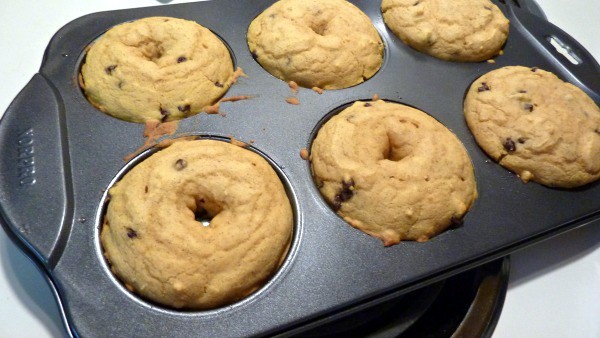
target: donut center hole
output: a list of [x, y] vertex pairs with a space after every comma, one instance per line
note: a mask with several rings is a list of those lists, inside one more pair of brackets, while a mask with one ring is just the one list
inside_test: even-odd
[[328, 27], [329, 22], [324, 20], [316, 20], [311, 22], [309, 26], [311, 30], [313, 30], [315, 33], [319, 35], [324, 36]]
[[396, 162], [401, 160], [406, 156], [401, 155], [398, 151], [395, 151], [395, 149], [389, 148], [387, 148], [383, 155], [386, 160], [392, 161]]
[[194, 213], [195, 222], [196, 221], [202, 225], [202, 226], [207, 227], [209, 226], [211, 221], [213, 217], [208, 213], [208, 211], [202, 208], [198, 208]]
[[193, 212], [195, 221], [199, 223], [204, 227], [210, 226], [212, 220], [221, 210], [216, 204], [208, 202], [203, 198], [197, 198], [195, 205], [191, 210]]
[[150, 61], [155, 62], [161, 58], [164, 53], [164, 48], [160, 42], [152, 40], [143, 41], [139, 47], [139, 49], [142, 53], [143, 57]]
[[411, 146], [402, 142], [397, 135], [393, 134], [387, 133], [387, 143], [384, 147], [383, 152], [383, 159], [396, 162], [401, 160], [409, 155], [411, 151]]

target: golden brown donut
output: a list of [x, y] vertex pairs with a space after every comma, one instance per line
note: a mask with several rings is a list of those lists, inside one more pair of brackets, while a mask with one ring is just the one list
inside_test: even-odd
[[[144, 298], [169, 307], [202, 310], [228, 305], [247, 296], [262, 286], [278, 269], [287, 251], [291, 238], [293, 223], [292, 209], [281, 181], [271, 166], [262, 157], [251, 151], [225, 142], [211, 140], [178, 141], [167, 148], [156, 153], [134, 167], [108, 191], [110, 198], [101, 233], [101, 244], [112, 271], [129, 289]], [[207, 227], [201, 222], [203, 218], [213, 218]]]
[[356, 85], [372, 77], [382, 65], [384, 48], [380, 36], [368, 17], [354, 5], [344, 0], [282, 0], [275, 3], [258, 16], [250, 25], [247, 36], [249, 47], [256, 59], [265, 69], [278, 78], [288, 81], [293, 81], [306, 88], [339, 89]]
[[467, 123], [477, 142], [485, 152], [501, 165], [517, 174], [524, 182], [533, 181], [552, 187], [572, 188], [581, 186], [600, 179], [600, 109], [596, 103], [579, 88], [563, 81], [553, 74], [542, 69], [519, 66], [508, 66], [490, 72], [475, 80], [469, 89], [465, 99], [464, 112]]
[[455, 135], [437, 121], [422, 111], [404, 105], [379, 101], [372, 102], [356, 102], [326, 122], [319, 131], [312, 145], [310, 158], [314, 177], [322, 195], [337, 213], [352, 226], [382, 240], [385, 246], [396, 244], [403, 240], [425, 241], [440, 233], [454, 223], [459, 222], [474, 203], [477, 193], [472, 164], [464, 147]]
[[196, 114], [216, 102], [228, 89], [234, 81], [234, 72], [232, 60], [228, 50], [221, 40], [209, 30], [194, 22], [181, 19], [164, 17], [150, 17], [114, 26], [93, 44], [87, 53], [81, 72], [81, 84], [86, 96], [91, 103], [102, 111], [120, 119], [136, 122], [143, 122], [151, 119], [165, 121], [175, 120]]
[[509, 28], [509, 21], [498, 7], [489, 0], [382, 0], [382, 7], [383, 17], [387, 26], [405, 43], [419, 51], [444, 60], [463, 62], [474, 62], [483, 61], [498, 55], [508, 36]]

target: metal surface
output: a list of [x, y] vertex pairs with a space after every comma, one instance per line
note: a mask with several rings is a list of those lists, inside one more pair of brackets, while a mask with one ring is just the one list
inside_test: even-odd
[[[508, 3], [500, 6], [513, 23], [504, 54], [493, 63], [460, 64], [437, 60], [410, 49], [385, 28], [376, 1], [353, 1], [372, 19], [387, 46], [383, 68], [368, 82], [345, 90], [327, 91], [322, 95], [303, 88], [298, 94], [299, 106], [288, 105], [284, 100], [292, 95], [287, 84], [269, 75], [253, 60], [246, 45], [245, 33], [250, 21], [272, 2], [265, 0], [222, 0], [207, 2], [99, 13], [85, 16], [68, 24], [50, 41], [41, 70], [12, 103], [0, 123], [0, 144], [4, 145], [0, 165], [0, 214], [5, 228], [19, 239], [28, 253], [38, 260], [56, 287], [72, 332], [82, 336], [107, 335], [142, 336], [146, 334], [180, 336], [199, 331], [206, 336], [240, 336], [282, 333], [337, 312], [378, 302], [416, 289], [508, 253], [517, 248], [600, 218], [600, 183], [571, 191], [547, 188], [534, 183], [522, 184], [517, 177], [491, 162], [476, 145], [462, 117], [462, 99], [470, 83], [481, 74], [501, 66], [517, 64], [544, 68], [580, 86], [598, 102], [600, 97], [600, 67], [586, 51], [556, 27]], [[248, 299], [233, 306], [206, 312], [181, 312], [157, 307], [130, 294], [112, 277], [100, 252], [98, 233], [104, 192], [125, 165], [123, 158], [142, 144], [142, 125], [121, 121], [100, 113], [88, 103], [77, 86], [78, 69], [86, 46], [110, 27], [121, 22], [154, 15], [173, 16], [197, 21], [217, 33], [231, 48], [236, 63], [248, 74], [225, 95], [256, 95], [254, 99], [221, 105], [227, 116], [201, 114], [181, 121], [177, 135], [233, 136], [243, 141], [255, 140], [254, 147], [274, 162], [289, 183], [297, 212], [293, 250], [279, 274], [266, 287]], [[454, 131], [466, 147], [473, 161], [480, 196], [461, 227], [447, 232], [426, 243], [404, 243], [387, 249], [378, 241], [350, 227], [326, 205], [313, 184], [308, 163], [297, 155], [302, 147], [308, 148], [318, 125], [331, 111], [354, 100], [370, 98], [375, 93], [384, 99], [405, 103], [427, 112]], [[573, 48], [583, 62], [575, 67], [551, 47], [545, 38], [556, 35]]]
[[544, 12], [537, 2], [534, 0], [519, 0], [517, 1], [513, 1], [512, 5], [519, 7], [545, 20], [547, 20], [546, 14]]
[[474, 298], [464, 318], [452, 336], [453, 338], [466, 337], [491, 337], [498, 322], [505, 298], [508, 286], [510, 265], [509, 257], [505, 257], [504, 259], [489, 263], [477, 269], [476, 272], [479, 284]]
[[436, 300], [444, 286], [445, 281], [441, 281], [412, 292], [374, 305], [355, 312], [336, 314], [337, 319], [330, 321], [326, 319], [308, 326], [301, 327], [296, 330], [286, 332], [285, 336], [312, 338], [349, 337], [368, 337], [375, 338], [396, 337], [416, 323]]
[[491, 337], [499, 317], [506, 294], [509, 276], [510, 262], [509, 257], [504, 257], [415, 291], [386, 301], [309, 330], [294, 334], [293, 337], [318, 338], [341, 337], [398, 338], [454, 337]]

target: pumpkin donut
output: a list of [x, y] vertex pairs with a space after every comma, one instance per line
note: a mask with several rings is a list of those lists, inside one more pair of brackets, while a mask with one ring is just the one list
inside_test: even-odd
[[382, 7], [383, 19], [392, 32], [405, 43], [419, 51], [443, 60], [462, 62], [477, 62], [489, 59], [499, 54], [509, 34], [509, 21], [498, 7], [489, 0], [382, 0]]
[[250, 50], [258, 62], [271, 74], [287, 82], [293, 81], [306, 88], [339, 89], [354, 86], [372, 77], [382, 65], [384, 48], [381, 38], [369, 18], [357, 7], [345, 0], [280, 0], [260, 14], [250, 25], [247, 36]]
[[129, 290], [149, 300], [169, 307], [199, 310], [216, 308], [236, 302], [257, 290], [277, 271], [289, 247], [293, 225], [292, 208], [280, 179], [268, 162], [254, 152], [225, 142], [210, 140], [180, 141], [154, 154], [134, 167], [108, 191], [110, 198], [101, 232], [101, 244], [112, 271]]
[[312, 145], [310, 158], [314, 177], [322, 195], [335, 211], [352, 226], [382, 240], [385, 246], [394, 245], [403, 240], [425, 241], [446, 229], [452, 224], [460, 221], [473, 204], [477, 196], [476, 185], [471, 161], [463, 145], [453, 133], [433, 118], [421, 111], [404, 105], [379, 101], [372, 102], [357, 102], [332, 118], [322, 126]]
[[151, 119], [165, 121], [176, 120], [196, 114], [219, 100], [225, 93], [234, 81], [233, 63], [229, 51], [222, 41], [209, 30], [193, 21], [166, 17], [150, 17], [114, 26], [94, 43], [87, 52], [81, 71], [81, 85], [88, 100], [100, 110], [117, 118], [134, 122], [144, 122]]
[[471, 84], [464, 101], [464, 113], [467, 124], [481, 148], [495, 161], [518, 175], [523, 182], [534, 181], [550, 187], [571, 188], [579, 187], [600, 179], [600, 108], [587, 94], [577, 87], [560, 79], [552, 73], [535, 67], [507, 66], [486, 73]]

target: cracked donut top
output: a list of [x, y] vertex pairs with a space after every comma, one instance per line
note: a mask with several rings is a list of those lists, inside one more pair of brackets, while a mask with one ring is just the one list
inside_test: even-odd
[[368, 17], [354, 5], [344, 0], [280, 0], [260, 14], [250, 25], [247, 37], [250, 50], [257, 61], [274, 76], [287, 82], [292, 81], [305, 88], [337, 89], [350, 87], [359, 84], [372, 77], [382, 65], [384, 47], [380, 36]]
[[150, 17], [115, 26], [93, 43], [87, 52], [81, 71], [81, 85], [88, 100], [100, 110], [117, 118], [134, 122], [144, 122], [148, 120], [172, 121], [187, 117], [198, 113], [217, 102], [225, 93], [235, 80], [232, 60], [228, 49], [218, 37], [209, 30], [194, 22], [175, 18], [161, 17]]
[[460, 224], [477, 197], [476, 185], [471, 161], [463, 145], [453, 133], [426, 113], [404, 105], [379, 100], [371, 102], [356, 102], [326, 122], [319, 131], [312, 145], [310, 157], [314, 178], [321, 193], [334, 211], [352, 226], [382, 240], [385, 246], [396, 244], [403, 240], [425, 241], [453, 225]]
[[561, 80], [553, 74], [535, 67], [509, 66], [492, 71], [482, 76], [473, 82], [465, 98], [464, 112], [467, 123], [477, 142], [488, 155], [505, 167], [514, 172], [525, 182], [532, 180], [545, 185], [555, 187], [571, 188], [584, 185], [600, 178], [600, 108], [580, 89]]
[[240, 300], [262, 287], [274, 274], [282, 263], [290, 244], [293, 226], [292, 208], [280, 179], [266, 160], [252, 151], [225, 142], [209, 140], [178, 141], [154, 154], [135, 166], [109, 190], [109, 201], [101, 232], [101, 241], [105, 256], [113, 272], [129, 290], [148, 300], [173, 308], [201, 310], [217, 308]]
[[483, 61], [498, 55], [507, 38], [509, 30], [509, 22], [497, 6], [488, 0], [382, 0], [382, 7], [383, 17], [387, 26], [405, 43], [419, 51], [444, 60], [463, 62], [474, 62]]

